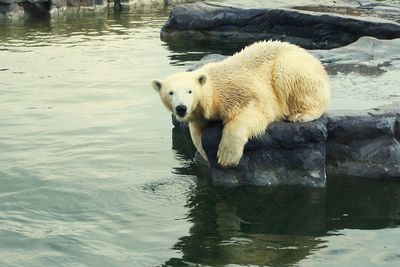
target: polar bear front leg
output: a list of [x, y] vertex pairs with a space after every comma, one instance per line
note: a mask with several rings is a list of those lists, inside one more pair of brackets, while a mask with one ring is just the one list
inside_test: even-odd
[[206, 154], [203, 148], [202, 143], [202, 128], [197, 125], [193, 123], [189, 123], [189, 128], [191, 136], [193, 143], [197, 150], [200, 154], [204, 160], [208, 162], [208, 159]]
[[263, 133], [268, 124], [271, 120], [253, 105], [252, 105], [242, 110], [236, 117], [224, 123], [224, 127], [217, 154], [218, 160], [218, 164], [223, 167], [230, 167], [237, 166], [243, 154], [243, 150], [245, 145], [250, 138], [257, 136]]
[[234, 123], [228, 122], [230, 123], [225, 124], [218, 150], [217, 155], [218, 160], [218, 164], [222, 167], [230, 167], [237, 166], [243, 154], [244, 145], [245, 145], [248, 139], [245, 129], [243, 127], [239, 127]]

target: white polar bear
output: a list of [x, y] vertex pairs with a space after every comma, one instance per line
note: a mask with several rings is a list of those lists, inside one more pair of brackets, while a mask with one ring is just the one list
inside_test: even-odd
[[328, 75], [320, 62], [305, 50], [295, 45], [278, 41], [262, 41], [253, 44], [220, 62], [210, 63], [193, 72], [184, 72], [171, 75], [162, 81], [156, 80], [152, 82], [153, 87], [159, 94], [163, 103], [175, 116], [178, 120], [188, 122], [193, 142], [203, 158], [208, 159], [202, 147], [201, 135], [202, 129], [211, 121], [222, 121], [224, 126], [222, 135], [217, 154], [219, 164], [223, 167], [236, 166], [242, 157], [244, 146], [248, 140], [264, 133], [268, 124], [274, 121], [283, 119], [293, 122], [305, 122], [317, 119], [326, 111], [330, 98], [330, 89]]

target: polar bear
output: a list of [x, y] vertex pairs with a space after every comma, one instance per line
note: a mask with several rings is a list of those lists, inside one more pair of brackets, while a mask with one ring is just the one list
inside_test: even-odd
[[239, 52], [219, 62], [209, 63], [193, 72], [184, 72], [173, 74], [162, 81], [154, 80], [151, 85], [159, 94], [163, 103], [175, 116], [178, 121], [188, 122], [193, 143], [203, 158], [207, 160], [207, 156], [202, 147], [202, 142], [201, 138], [202, 130], [210, 121], [222, 121], [223, 125], [222, 137], [218, 149], [217, 157], [219, 165], [223, 167], [230, 167], [238, 165], [243, 153], [244, 146], [248, 140], [263, 134], [268, 124], [278, 120], [286, 120], [292, 122], [306, 122], [318, 119], [325, 111], [330, 101], [330, 89], [328, 75], [320, 62], [305, 50], [295, 45], [278, 41], [260, 41], [246, 47]]

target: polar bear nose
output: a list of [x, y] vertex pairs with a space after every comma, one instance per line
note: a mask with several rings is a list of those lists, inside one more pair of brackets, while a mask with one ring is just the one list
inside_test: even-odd
[[182, 117], [186, 114], [187, 108], [185, 105], [179, 105], [174, 109], [176, 109], [176, 113], [180, 116]]

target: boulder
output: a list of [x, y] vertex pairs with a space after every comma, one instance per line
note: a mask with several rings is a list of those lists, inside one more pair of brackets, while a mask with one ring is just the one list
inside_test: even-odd
[[[245, 147], [243, 156], [238, 166], [231, 168], [222, 168], [218, 166], [216, 156], [223, 129], [222, 123], [217, 122], [209, 125], [203, 131], [202, 142], [209, 161], [209, 166], [213, 184], [225, 186], [252, 185], [256, 186], [275, 185], [299, 185], [309, 187], [324, 187], [326, 182], [326, 172], [330, 175], [342, 175], [367, 178], [400, 178], [400, 103], [363, 111], [341, 111], [329, 112], [322, 118], [316, 121], [304, 123], [275, 122], [269, 125], [263, 135], [248, 142]], [[178, 127], [184, 127], [181, 123]]]
[[246, 144], [243, 156], [238, 166], [233, 168], [220, 168], [217, 163], [217, 153], [218, 147], [222, 134], [223, 127], [221, 123], [216, 123], [207, 127], [203, 132], [202, 139], [203, 147], [209, 160], [212, 180], [215, 185], [231, 186], [244, 185], [254, 185], [258, 186], [284, 184], [297, 185], [301, 185], [311, 187], [321, 187], [325, 186], [326, 179], [325, 168], [325, 153], [327, 138], [327, 129], [323, 119], [306, 123], [298, 123], [276, 122], [271, 124], [266, 130], [265, 134], [259, 138], [252, 140]]
[[354, 42], [363, 36], [370, 36], [382, 39], [392, 39], [400, 37], [400, 24], [392, 21], [375, 18], [369, 18], [346, 16], [330, 13], [323, 13], [291, 9], [273, 8], [256, 8], [248, 9], [201, 3], [190, 4], [178, 5], [171, 11], [169, 19], [162, 29], [161, 34], [161, 39], [170, 42], [178, 40], [203, 41], [225, 43], [223, 42], [250, 43], [258, 40], [273, 39], [288, 41], [306, 48], [321, 49], [326, 49], [340, 47]]
[[330, 112], [323, 118], [317, 121], [305, 123], [298, 123], [276, 122], [268, 126], [264, 135], [259, 138], [251, 140], [246, 144], [243, 157], [237, 167], [223, 169], [218, 166], [216, 155], [222, 132], [222, 124], [215, 123], [205, 128], [202, 139], [203, 147], [207, 154], [211, 171], [211, 176], [214, 184], [227, 186], [246, 185], [273, 185], [292, 184], [316, 187], [324, 187], [326, 180], [325, 165], [328, 174], [375, 178], [400, 178], [400, 104], [394, 104], [385, 107], [362, 111], [342, 111]]
[[349, 111], [343, 112], [334, 112], [328, 113], [328, 119], [327, 123], [328, 133], [327, 152], [326, 156], [327, 162], [328, 172], [340, 175], [346, 175], [375, 178], [400, 178], [400, 132], [399, 128], [400, 122], [400, 103], [370, 110], [354, 112]]

